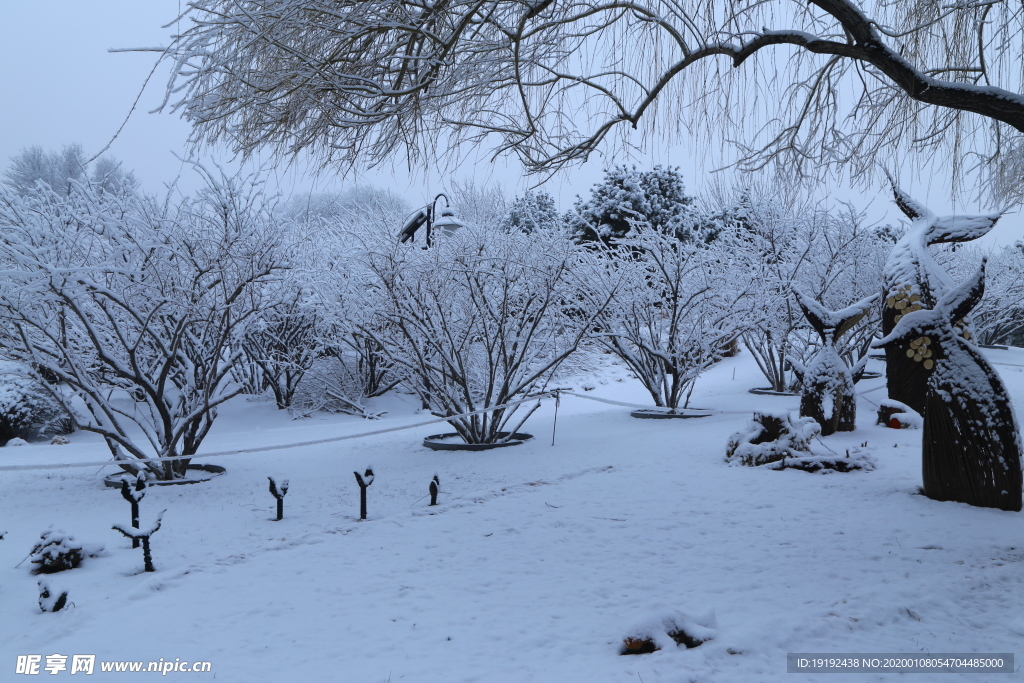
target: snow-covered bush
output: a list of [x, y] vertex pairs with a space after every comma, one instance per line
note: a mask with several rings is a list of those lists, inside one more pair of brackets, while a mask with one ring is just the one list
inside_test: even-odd
[[75, 184], [89, 184], [98, 191], [119, 194], [138, 187], [138, 182], [132, 173], [124, 170], [119, 162], [109, 157], [101, 157], [90, 164], [80, 144], [64, 145], [60, 152], [48, 151], [38, 146], [25, 148], [11, 158], [9, 165], [0, 176], [0, 182], [16, 194], [27, 195], [38, 191], [41, 184], [58, 195], [65, 196], [70, 194]]
[[662, 231], [676, 234], [681, 238], [688, 237], [693, 226], [693, 216], [689, 208], [694, 200], [686, 195], [682, 178], [677, 169], [657, 166], [650, 171], [639, 171], [635, 167], [619, 166], [605, 170], [605, 176], [602, 182], [594, 185], [587, 201], [579, 197], [565, 219], [576, 240], [580, 242], [610, 242], [625, 236], [634, 224], [644, 223]]
[[[507, 404], [544, 389], [555, 370], [577, 347], [607, 300], [594, 302], [574, 274], [578, 250], [561, 232], [509, 233], [499, 229], [470, 225], [426, 251], [390, 241], [361, 256], [372, 279], [363, 291], [366, 303], [362, 310], [374, 311], [370, 324], [360, 323], [360, 332], [379, 346], [405, 383], [435, 415], [446, 417]], [[537, 407], [511, 407], [448, 421], [467, 443], [488, 444], [508, 439]]]
[[365, 399], [381, 395], [395, 387], [401, 377], [373, 335], [363, 334], [379, 322], [369, 290], [372, 275], [352, 256], [373, 251], [380, 245], [391, 245], [408, 212], [408, 206], [391, 193], [364, 187], [342, 193], [329, 210], [307, 215], [304, 221], [291, 223], [285, 238], [294, 264], [288, 278], [300, 285], [307, 296], [304, 303], [305, 310], [315, 313], [317, 320], [314, 328], [317, 353], [295, 389], [291, 407], [302, 415], [321, 410], [375, 417], [365, 409]]
[[96, 557], [103, 551], [103, 546], [87, 546], [79, 542], [72, 536], [62, 531], [50, 529], [42, 533], [39, 541], [33, 548], [29, 557], [30, 563], [36, 565], [32, 572], [50, 574], [79, 567], [85, 557]]
[[746, 430], [733, 434], [727, 444], [726, 459], [730, 464], [779, 470], [786, 469], [798, 469], [810, 472], [848, 472], [858, 470], [869, 471], [875, 469], [875, 461], [869, 454], [857, 448], [848, 450], [842, 455], [829, 451], [816, 451], [810, 444], [822, 431], [815, 418], [808, 417], [794, 417], [788, 413], [772, 413], [762, 412], [754, 414], [753, 420]]
[[[977, 344], [1004, 344], [1024, 346], [1024, 241], [993, 252], [988, 258], [987, 279], [984, 298], [973, 311], [971, 320]], [[966, 254], [967, 258], [962, 258], [949, 269], [955, 280], [959, 281], [971, 276], [969, 270], [975, 269], [982, 255], [975, 249]]]
[[28, 439], [47, 432], [60, 431], [59, 422], [67, 418], [67, 414], [49, 390], [32, 377], [27, 369], [16, 363], [0, 362], [0, 446], [15, 438]]
[[599, 320], [593, 338], [621, 359], [640, 380], [657, 406], [674, 410], [687, 406], [695, 382], [701, 373], [728, 353], [733, 342], [756, 321], [751, 279], [744, 270], [744, 260], [737, 253], [735, 246], [719, 239], [709, 245], [692, 240], [681, 241], [674, 231], [636, 222], [627, 235], [614, 241], [610, 249], [588, 249], [585, 287], [613, 301]]
[[119, 195], [78, 184], [66, 198], [47, 190], [21, 197], [0, 192], [0, 256], [7, 273], [0, 285], [0, 332], [5, 354], [60, 381], [64, 387], [50, 391], [83, 429], [101, 434], [121, 467], [133, 475], [146, 468], [158, 479], [182, 478], [189, 458], [161, 463], [134, 464], [135, 460], [194, 455], [212, 425], [219, 405], [240, 391], [227, 380], [239, 354], [229, 352], [232, 337], [260, 307], [260, 286], [282, 267], [275, 249], [276, 227], [256, 179], [220, 178], [204, 172], [207, 187], [194, 197], [161, 203], [130, 191]]
[[810, 454], [810, 442], [821, 433], [820, 425], [812, 418], [806, 417], [793, 418], [788, 412], [784, 413], [756, 412], [748, 428], [731, 436], [727, 445], [726, 460], [733, 464], [756, 466], [774, 463], [784, 459]]
[[556, 208], [554, 198], [542, 190], [528, 191], [521, 197], [515, 197], [501, 225], [502, 229], [509, 231], [518, 231], [529, 233], [540, 230], [551, 231], [559, 226], [561, 219]]

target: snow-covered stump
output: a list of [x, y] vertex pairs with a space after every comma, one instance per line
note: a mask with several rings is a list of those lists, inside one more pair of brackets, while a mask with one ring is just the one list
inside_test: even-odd
[[726, 460], [731, 464], [780, 470], [789, 468], [813, 472], [848, 472], [858, 470], [869, 471], [874, 469], [875, 464], [872, 458], [859, 449], [847, 450], [844, 457], [834, 452], [824, 453], [814, 451], [811, 447], [811, 441], [820, 435], [821, 427], [812, 417], [793, 417], [788, 413], [756, 413], [747, 430], [732, 435], [727, 445]]
[[430, 498], [430, 502], [429, 506], [437, 506], [437, 497], [439, 490], [439, 478], [435, 474], [430, 483], [429, 488]]
[[160, 529], [163, 515], [167, 511], [165, 510], [158, 515], [154, 524], [146, 530], [127, 529], [120, 525], [113, 525], [112, 529], [117, 530], [125, 536], [134, 540], [141, 540], [143, 551], [145, 572], [154, 572], [155, 570], [152, 560], [150, 544], [150, 536]]
[[840, 336], [855, 326], [867, 314], [869, 307], [878, 299], [877, 295], [866, 298], [842, 310], [830, 311], [813, 299], [797, 291], [796, 298], [808, 321], [821, 338], [821, 346], [804, 367], [791, 357], [790, 362], [801, 381], [802, 388], [800, 415], [813, 418], [820, 426], [822, 435], [826, 436], [838, 431], [851, 431], [855, 430], [856, 406], [853, 377], [862, 372], [867, 360], [866, 355], [851, 369], [842, 358], [835, 346]]
[[[884, 303], [882, 315], [882, 331], [884, 336], [889, 335], [904, 316], [915, 312], [934, 308], [938, 299], [954, 287], [952, 279], [930, 254], [928, 247], [935, 244], [965, 242], [980, 238], [989, 232], [1000, 217], [1000, 213], [938, 217], [898, 188], [890, 177], [897, 206], [911, 219], [911, 227], [892, 249], [884, 269]], [[910, 344], [911, 339], [886, 345], [886, 370], [889, 398], [906, 404], [919, 413], [925, 413], [925, 396], [931, 369], [913, 359], [917, 351]], [[972, 334], [964, 317], [952, 322], [959, 335], [969, 340]]]
[[810, 454], [810, 441], [820, 433], [820, 426], [811, 418], [792, 419], [788, 413], [754, 412], [752, 423], [746, 431], [734, 434], [730, 439], [727, 447], [726, 458], [730, 462], [754, 467], [781, 462], [787, 458]]
[[[146, 479], [145, 471], [140, 471], [136, 479], [133, 491], [126, 478], [123, 477], [120, 490], [122, 497], [131, 504], [131, 524], [133, 528], [139, 529], [139, 502], [145, 497]], [[139, 548], [139, 539], [133, 539], [132, 544], [133, 548]]]
[[269, 483], [269, 490], [276, 500], [276, 517], [275, 521], [281, 521], [283, 518], [283, 501], [289, 487], [289, 480], [283, 480], [279, 487], [276, 482], [272, 477], [268, 477]]
[[917, 349], [906, 361], [916, 365], [928, 380], [924, 396], [922, 452], [923, 492], [928, 498], [961, 502], [976, 506], [1018, 511], [1022, 509], [1021, 437], [1007, 391], [997, 373], [972, 343], [962, 336], [955, 323], [964, 319], [980, 300], [984, 291], [984, 263], [972, 278], [941, 297], [933, 310], [921, 310], [906, 314], [886, 337], [875, 343], [877, 347]]
[[374, 478], [374, 474], [371, 467], [367, 468], [362, 476], [357, 472], [353, 472], [360, 489], [360, 520], [366, 520], [367, 516], [367, 489], [373, 482]]

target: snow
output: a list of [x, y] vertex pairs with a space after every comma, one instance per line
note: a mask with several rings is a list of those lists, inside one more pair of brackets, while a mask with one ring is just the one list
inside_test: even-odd
[[[875, 471], [822, 474], [728, 466], [723, 457], [726, 440], [749, 421], [754, 411], [795, 413], [800, 398], [749, 395], [763, 380], [748, 351], [714, 366], [698, 380], [692, 402], [714, 412], [701, 420], [636, 420], [625, 409], [568, 395], [561, 398], [554, 447], [551, 443], [555, 401], [546, 401], [524, 428], [537, 437], [519, 446], [484, 452], [432, 452], [420, 443], [437, 425], [336, 443], [216, 458], [229, 472], [206, 483], [148, 488], [141, 506], [141, 527], [150, 527], [164, 508], [163, 525], [151, 541], [155, 573], [142, 573], [142, 554], [110, 526], [129, 523], [128, 505], [94, 468], [0, 472], [0, 528], [9, 530], [0, 544], [0, 670], [10, 672], [18, 654], [96, 654], [99, 661], [209, 660], [211, 674], [169, 673], [160, 680], [434, 682], [610, 681], [789, 682], [787, 652], [1014, 652], [1024, 643], [1024, 559], [1019, 514], [930, 500], [918, 494], [921, 430], [892, 430], [873, 424], [883, 379], [859, 382], [858, 429], [821, 439], [835, 453], [860, 450], [876, 459]], [[413, 398], [389, 395], [370, 407], [388, 413], [381, 422], [334, 414], [294, 422], [270, 403], [235, 399], [225, 405], [202, 450], [208, 452], [311, 440], [422, 421]], [[20, 562], [50, 525], [107, 550], [49, 581], [68, 594], [69, 607], [58, 613], [40, 613], [37, 578]], [[71, 448], [39, 444], [0, 451], [0, 465], [104, 459], [110, 455], [97, 436], [76, 432]], [[595, 397], [649, 404], [644, 388], [613, 364], [589, 379]], [[1024, 404], [1024, 350], [986, 351], [1019, 406]], [[662, 630], [657, 653], [620, 657], [623, 640], [639, 629]], [[665, 639], [672, 619], [714, 637], [691, 650]], [[359, 489], [351, 476], [373, 461], [376, 480], [368, 492], [368, 521], [358, 522]], [[276, 502], [267, 490], [268, 474], [291, 480], [284, 521], [271, 521]], [[932, 681], [928, 674], [879, 674], [843, 680]], [[438, 507], [429, 507], [429, 484], [435, 473], [443, 483]], [[100, 672], [89, 680], [128, 680], [123, 674]], [[942, 681], [977, 681], [979, 676], [946, 674]], [[800, 681], [833, 680], [811, 674]]]

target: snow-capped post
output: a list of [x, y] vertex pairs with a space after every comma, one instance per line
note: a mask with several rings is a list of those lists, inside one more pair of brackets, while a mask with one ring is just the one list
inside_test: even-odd
[[[882, 336], [889, 336], [904, 316], [922, 310], [933, 309], [940, 298], [955, 287], [949, 275], [931, 256], [928, 247], [935, 244], [965, 242], [982, 237], [992, 229], [1002, 214], [937, 216], [901, 190], [890, 176], [896, 204], [911, 221], [909, 230], [894, 246], [884, 266], [884, 303], [882, 315]], [[887, 382], [889, 398], [906, 404], [919, 413], [925, 413], [925, 398], [931, 368], [915, 360], [916, 350], [909, 345], [913, 338], [885, 345]], [[967, 317], [952, 321], [952, 326], [958, 335], [970, 341], [972, 334]]]
[[150, 536], [160, 529], [165, 510], [158, 515], [154, 524], [146, 530], [127, 529], [120, 525], [113, 525], [112, 529], [117, 530], [125, 536], [134, 540], [141, 540], [144, 558], [144, 572], [154, 572], [155, 570], [152, 560], [150, 545]]
[[367, 501], [366, 492], [368, 487], [373, 483], [374, 475], [371, 467], [369, 465], [362, 476], [358, 472], [354, 472], [355, 477], [357, 482], [360, 487], [360, 520], [365, 520], [367, 516]]
[[[139, 503], [145, 495], [146, 481], [146, 475], [145, 471], [140, 471], [137, 475], [133, 491], [128, 482], [127, 477], [122, 478], [121, 491], [122, 497], [131, 504], [131, 523], [133, 528], [139, 529]], [[132, 539], [132, 548], [139, 548], [139, 540], [134, 538]]]
[[275, 522], [283, 519], [283, 501], [289, 487], [289, 480], [283, 480], [279, 487], [276, 482], [272, 477], [268, 477], [269, 483], [269, 491], [276, 499], [276, 508], [277, 514]]
[[840, 311], [830, 311], [812, 298], [795, 289], [795, 296], [806, 318], [821, 339], [819, 350], [810, 358], [805, 366], [792, 358], [788, 359], [794, 371], [800, 378], [802, 389], [800, 415], [813, 418], [821, 427], [821, 435], [826, 436], [838, 431], [853, 431], [855, 427], [856, 407], [854, 383], [863, 370], [868, 358], [866, 354], [851, 368], [841, 357], [835, 345], [839, 337], [852, 328], [866, 315], [871, 305], [878, 299], [878, 295], [872, 295]]
[[431, 500], [429, 506], [437, 506], [437, 497], [439, 490], [439, 478], [435, 474], [430, 483], [429, 488], [430, 496]]
[[44, 579], [38, 579], [39, 596], [38, 603], [42, 612], [58, 612], [65, 608], [67, 604], [67, 591], [61, 591], [58, 596], [51, 595], [51, 587], [48, 581]]
[[1007, 390], [994, 369], [971, 342], [964, 337], [960, 324], [981, 299], [984, 291], [984, 263], [974, 276], [942, 296], [931, 310], [918, 310], [904, 314], [889, 334], [874, 344], [890, 352], [893, 348], [910, 350], [899, 355], [926, 378], [926, 390], [920, 401], [923, 405], [922, 466], [924, 495], [936, 500], [962, 502], [972, 505], [1019, 512], [1022, 508], [1021, 438]]

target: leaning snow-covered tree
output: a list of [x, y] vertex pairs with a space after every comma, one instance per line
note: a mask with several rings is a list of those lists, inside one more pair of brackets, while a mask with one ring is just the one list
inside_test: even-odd
[[1012, 0], [937, 2], [933, 0], [762, 0], [657, 0], [556, 2], [552, 0], [192, 0], [181, 30], [164, 52], [175, 62], [167, 102], [193, 123], [196, 142], [221, 142], [247, 154], [266, 147], [288, 157], [308, 149], [326, 163], [379, 162], [400, 154], [413, 161], [461, 154], [460, 143], [489, 143], [496, 152], [514, 152], [530, 170], [548, 170], [585, 158], [611, 136], [639, 126], [650, 132], [678, 130], [681, 123], [743, 142], [745, 167], [759, 167], [775, 159], [790, 173], [816, 174], [822, 165], [838, 165], [851, 174], [869, 173], [909, 151], [952, 157], [955, 184], [965, 164], [975, 159], [994, 193], [1018, 200], [1024, 193], [1024, 99], [1020, 61], [1024, 39], [1024, 7]]
[[[376, 322], [360, 331], [375, 342], [404, 378], [404, 383], [438, 416], [449, 417], [517, 402], [543, 389], [561, 363], [578, 347], [609, 300], [607, 295], [591, 297], [574, 273], [578, 250], [562, 232], [528, 234], [472, 225], [424, 250], [394, 243], [366, 256], [368, 267], [375, 277], [371, 294], [378, 303]], [[490, 444], [509, 440], [538, 406], [540, 401], [448, 420], [467, 443]]]
[[656, 406], [668, 408], [671, 414], [687, 406], [697, 378], [709, 367], [722, 358], [742, 333], [758, 321], [752, 279], [746, 271], [746, 261], [739, 254], [744, 246], [718, 239], [708, 246], [691, 240], [682, 241], [674, 229], [635, 222], [627, 235], [615, 241], [610, 249], [591, 248], [586, 269], [588, 289], [606, 296], [616, 293], [613, 302], [599, 320], [594, 337], [628, 366], [650, 394]]
[[159, 463], [159, 459], [194, 455], [213, 424], [219, 405], [240, 391], [229, 382], [230, 368], [239, 355], [228, 352], [231, 338], [260, 305], [255, 290], [278, 270], [271, 216], [257, 187], [205, 173], [208, 186], [193, 199], [161, 203], [129, 191], [120, 195], [77, 184], [66, 197], [47, 189], [21, 197], [0, 192], [0, 263], [5, 277], [0, 282], [0, 327], [4, 354], [61, 383], [48, 386], [81, 428], [102, 435], [119, 466], [134, 474], [146, 469], [160, 480], [183, 478], [190, 458]]

